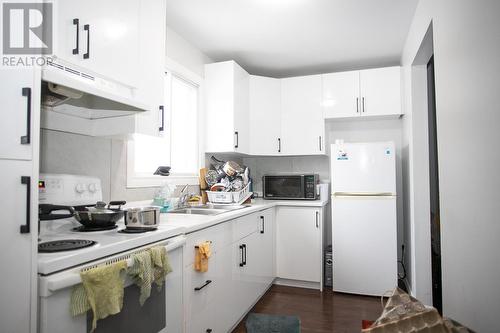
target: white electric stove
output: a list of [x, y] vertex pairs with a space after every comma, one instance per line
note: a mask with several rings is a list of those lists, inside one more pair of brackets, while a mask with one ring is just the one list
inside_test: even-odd
[[[73, 317], [69, 311], [72, 290], [81, 282], [80, 271], [102, 265], [112, 264], [120, 260], [126, 260], [128, 266], [132, 265], [133, 254], [153, 246], [165, 246], [173, 272], [167, 275], [164, 287], [158, 291], [154, 287], [150, 297], [142, 307], [139, 303], [139, 288], [125, 275], [123, 308], [119, 313], [97, 321], [97, 331], [107, 333], [116, 332], [129, 333], [141, 331], [154, 332], [178, 332], [183, 331], [183, 258], [185, 239], [183, 228], [161, 223], [157, 230], [134, 234], [126, 234], [118, 232], [125, 228], [122, 220], [118, 222], [116, 228], [102, 231], [74, 231], [81, 226], [73, 217], [48, 221], [40, 221], [40, 244], [53, 241], [91, 242], [89, 246], [83, 248], [51, 253], [38, 253], [38, 286], [39, 302], [38, 333], [87, 333], [91, 330], [92, 315], [90, 311], [85, 314]], [[40, 203], [72, 206], [93, 204], [102, 200], [101, 181], [91, 177], [55, 174], [42, 174], [39, 184]]]

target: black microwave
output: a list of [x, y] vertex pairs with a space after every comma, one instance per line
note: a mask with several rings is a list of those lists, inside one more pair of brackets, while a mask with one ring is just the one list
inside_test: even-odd
[[318, 199], [317, 186], [320, 177], [316, 174], [302, 174], [298, 175], [263, 175], [263, 199], [306, 200], [314, 200]]

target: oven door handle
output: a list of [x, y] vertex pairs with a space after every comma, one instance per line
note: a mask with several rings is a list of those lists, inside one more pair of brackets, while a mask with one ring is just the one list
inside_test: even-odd
[[[80, 272], [82, 268], [102, 264], [106, 262], [113, 261], [121, 257], [127, 257], [127, 267], [131, 267], [133, 263], [133, 259], [129, 255], [152, 247], [152, 245], [150, 244], [139, 248], [119, 254], [114, 257], [96, 261], [76, 268], [59, 273], [47, 276], [39, 276], [39, 295], [42, 297], [47, 297], [60, 290], [80, 284], [81, 282]], [[186, 236], [178, 236], [169, 240], [166, 244], [161, 244], [165, 246], [167, 252], [170, 252], [182, 246], [186, 243]]]

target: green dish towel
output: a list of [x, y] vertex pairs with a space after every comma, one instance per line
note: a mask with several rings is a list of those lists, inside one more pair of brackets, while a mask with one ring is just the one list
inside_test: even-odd
[[166, 275], [172, 271], [166, 250], [164, 246], [156, 246], [145, 251], [137, 253], [132, 256], [133, 261], [133, 265], [129, 268], [128, 273], [134, 282], [140, 289], [140, 296], [139, 301], [142, 306], [146, 300], [150, 297], [153, 281], [158, 287], [160, 291]]
[[110, 315], [116, 314], [120, 312], [123, 306], [124, 286], [123, 278], [119, 274], [128, 267], [126, 261], [120, 261], [115, 263], [101, 266], [85, 271], [79, 272], [83, 283], [76, 286], [72, 290], [70, 311], [73, 316], [79, 315], [84, 313], [91, 309], [93, 313], [92, 329], [91, 332], [95, 330], [98, 319], [103, 319]]
[[151, 254], [151, 260], [152, 258], [154, 276], [153, 277], [154, 281], [157, 285], [160, 291], [164, 281], [167, 274], [173, 271], [172, 270], [166, 250], [165, 246], [157, 246], [151, 248], [148, 250]]
[[151, 286], [153, 281], [153, 268], [152, 264], [151, 255], [148, 251], [144, 251], [133, 255], [132, 257], [133, 261], [133, 265], [129, 269], [127, 273], [131, 277], [134, 282], [140, 289], [140, 296], [139, 300], [141, 305], [142, 306], [146, 300], [150, 297], [151, 290]]

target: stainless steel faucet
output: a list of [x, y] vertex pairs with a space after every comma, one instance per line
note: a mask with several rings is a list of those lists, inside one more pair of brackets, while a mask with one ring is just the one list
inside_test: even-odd
[[178, 208], [184, 208], [188, 206], [188, 204], [187, 203], [191, 195], [188, 192], [184, 193], [188, 188], [190, 184], [186, 184], [181, 190], [179, 195]]

